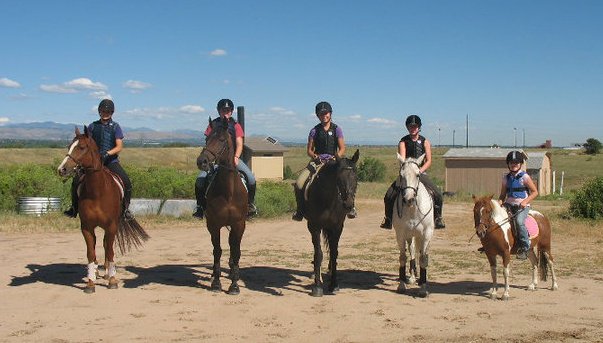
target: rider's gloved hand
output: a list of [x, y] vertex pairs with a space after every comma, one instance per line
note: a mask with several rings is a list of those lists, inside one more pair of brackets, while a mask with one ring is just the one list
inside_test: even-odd
[[111, 155], [110, 155], [106, 152], [101, 156], [101, 160], [103, 164], [105, 164], [111, 159]]

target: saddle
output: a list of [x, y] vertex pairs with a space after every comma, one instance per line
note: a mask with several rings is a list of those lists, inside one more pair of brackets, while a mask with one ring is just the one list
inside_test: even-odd
[[308, 170], [310, 171], [310, 174], [303, 186], [302, 189], [304, 193], [304, 200], [308, 202], [308, 191], [311, 185], [317, 177], [319, 173], [325, 165], [330, 162], [320, 163], [319, 164], [312, 162], [310, 162], [308, 166]]
[[[216, 166], [208, 172], [206, 180], [204, 187], [204, 195], [207, 196], [207, 194], [210, 188], [213, 183], [218, 170], [219, 170], [219, 166], [217, 164]], [[238, 170], [237, 169], [237, 173], [241, 180], [243, 184], [247, 192], [248, 190], [248, 182], [245, 176], [245, 174]]]
[[[526, 218], [525, 225], [530, 239], [537, 237], [539, 233], [539, 229], [538, 224], [530, 212]], [[519, 206], [505, 206], [508, 214], [509, 218], [512, 218], [519, 209]], [[517, 238], [517, 234], [516, 221], [514, 220], [510, 220], [511, 230], [515, 238]]]
[[[113, 172], [109, 169], [108, 168], [104, 168], [111, 176], [118, 187], [120, 191], [120, 195], [122, 200], [124, 197], [124, 192], [125, 186], [123, 181], [119, 176], [119, 175]], [[78, 177], [77, 189], [77, 193], [79, 197], [81, 194], [81, 186], [85, 178], [85, 174], [84, 173], [80, 173], [73, 177]]]

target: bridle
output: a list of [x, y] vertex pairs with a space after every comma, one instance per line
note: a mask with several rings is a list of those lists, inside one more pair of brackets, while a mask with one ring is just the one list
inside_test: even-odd
[[213, 170], [216, 164], [216, 163], [221, 167], [232, 170], [237, 169], [225, 164], [220, 164], [218, 161], [222, 158], [223, 154], [229, 150], [228, 142], [229, 136], [223, 141], [222, 146], [217, 152], [214, 152], [206, 147], [201, 154], [206, 153], [211, 155], [209, 160], [211, 160], [212, 161], [208, 162], [210, 167], [209, 170]]
[[[82, 164], [81, 160], [74, 157], [68, 152], [65, 156], [71, 160], [76, 164], [73, 169], [77, 171], [80, 170], [87, 170], [98, 171], [102, 169], [102, 165], [101, 163], [101, 168], [95, 168], [94, 166], [90, 167], [84, 167]], [[90, 154], [90, 150], [88, 147], [88, 151]], [[77, 140], [80, 141], [79, 137]]]
[[[352, 187], [352, 183], [350, 182], [347, 183], [341, 182], [339, 176], [337, 179], [336, 185], [339, 197], [340, 197], [342, 201], [346, 201], [350, 195], [354, 193]], [[343, 170], [347, 170], [352, 171], [354, 170], [353, 166], [346, 165], [344, 166], [339, 166], [339, 171]], [[340, 161], [339, 161], [340, 164], [344, 162]]]
[[[480, 212], [479, 221], [475, 227], [476, 235], [482, 239], [486, 237], [490, 233], [497, 229], [501, 229], [503, 224], [510, 223], [513, 218], [517, 215], [517, 211], [515, 214], [509, 215], [505, 218], [499, 222], [492, 221], [492, 213], [487, 216], [482, 216]], [[488, 217], [489, 220], [484, 221], [484, 217]]]
[[[410, 189], [414, 192], [414, 196], [413, 199], [416, 199], [416, 197], [418, 194], [418, 190], [420, 182], [420, 180], [418, 176], [417, 177], [417, 183], [415, 187], [407, 185], [403, 187], [400, 188], [399, 191], [402, 192], [406, 190], [406, 189]], [[405, 162], [401, 165], [403, 169], [405, 165], [409, 163], [411, 164], [415, 164], [418, 168], [420, 168], [419, 164], [417, 162], [413, 161], [407, 161], [409, 162]], [[404, 180], [406, 180], [405, 177]]]

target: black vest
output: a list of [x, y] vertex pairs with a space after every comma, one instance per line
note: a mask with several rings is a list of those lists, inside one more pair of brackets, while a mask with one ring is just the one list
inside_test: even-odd
[[337, 125], [331, 122], [330, 128], [326, 132], [323, 128], [322, 123], [318, 124], [313, 128], [315, 129], [314, 144], [315, 152], [318, 154], [326, 154], [335, 155], [338, 149], [338, 145], [337, 141], [338, 139], [336, 131]]
[[406, 152], [406, 157], [418, 158], [425, 153], [425, 137], [419, 135], [419, 139], [416, 141], [412, 141], [410, 135], [406, 135], [399, 141], [404, 143]]
[[[99, 120], [92, 123], [92, 137], [96, 143], [102, 156], [108, 151], [112, 149], [116, 146], [116, 142], [115, 123], [111, 121], [105, 125], [102, 124], [100, 120]], [[117, 158], [117, 155], [112, 155], [111, 161], [105, 161], [108, 163]]]

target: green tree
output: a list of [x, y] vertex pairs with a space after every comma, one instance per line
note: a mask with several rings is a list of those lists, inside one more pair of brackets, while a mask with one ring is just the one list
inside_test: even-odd
[[381, 161], [371, 157], [367, 157], [358, 165], [358, 169], [357, 173], [359, 181], [370, 182], [383, 181], [384, 179], [386, 168], [385, 164]]
[[589, 154], [594, 155], [599, 153], [602, 147], [602, 143], [598, 140], [594, 138], [589, 138], [584, 145], [587, 154]]

